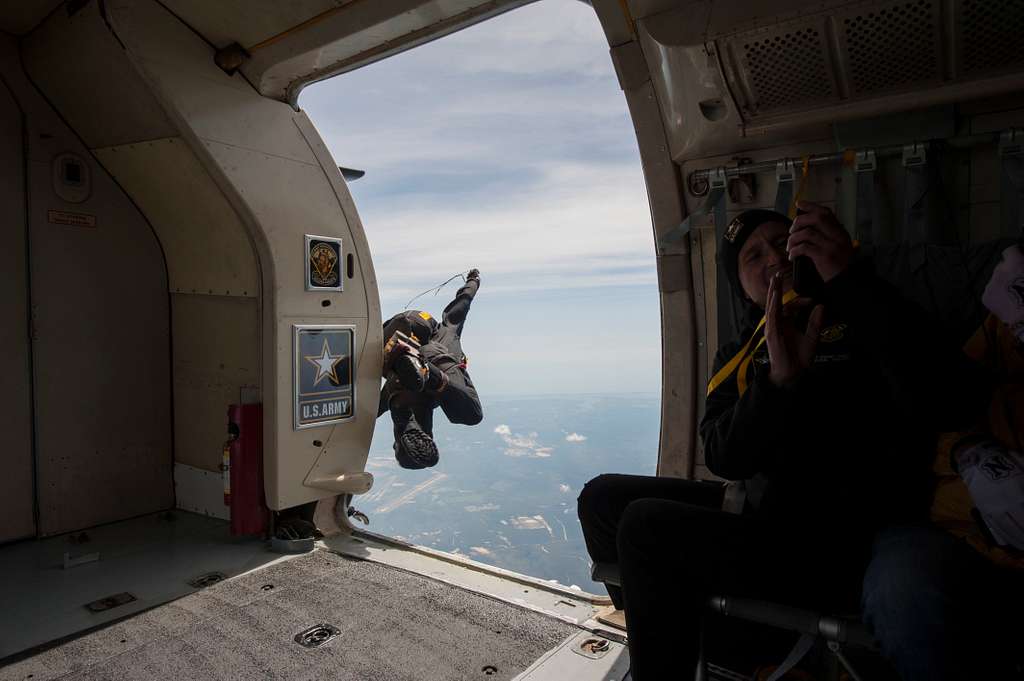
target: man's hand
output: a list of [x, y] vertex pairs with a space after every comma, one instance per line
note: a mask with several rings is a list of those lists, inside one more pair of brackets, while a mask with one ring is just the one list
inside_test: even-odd
[[827, 282], [846, 269], [852, 257], [854, 249], [850, 236], [827, 207], [807, 201], [798, 201], [798, 208], [805, 213], [795, 216], [790, 231], [790, 236], [786, 246], [790, 261], [798, 256], [805, 255], [811, 258], [823, 280]]
[[770, 362], [770, 371], [769, 378], [774, 385], [782, 387], [792, 383], [801, 371], [807, 368], [812, 363], [816, 349], [824, 312], [823, 305], [816, 305], [811, 313], [805, 330], [801, 332], [793, 323], [793, 311], [812, 303], [808, 298], [796, 299], [784, 308], [782, 301], [783, 294], [780, 274], [776, 274], [770, 281], [767, 297], [765, 336]]
[[1001, 260], [995, 268], [982, 296], [982, 303], [1007, 326], [1024, 343], [1024, 253], [1019, 245], [1012, 245], [1003, 251]]
[[1011, 451], [993, 441], [982, 441], [956, 454], [958, 470], [970, 493], [972, 501], [982, 516], [994, 539], [1001, 545], [1009, 545], [1024, 551], [1024, 456], [1017, 452]]
[[474, 268], [468, 272], [466, 277], [467, 281], [470, 280], [475, 280], [479, 281], [480, 277], [480, 273], [478, 269]]

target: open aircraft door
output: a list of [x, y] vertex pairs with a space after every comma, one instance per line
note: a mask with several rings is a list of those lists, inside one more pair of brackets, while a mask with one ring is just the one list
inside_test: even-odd
[[171, 372], [174, 464], [178, 504], [194, 493], [190, 482], [220, 471], [230, 405], [244, 403], [262, 404], [262, 463], [266, 505], [277, 510], [337, 494], [365, 492], [373, 481], [364, 468], [376, 418], [381, 371], [381, 319], [375, 274], [359, 217], [338, 166], [304, 112], [262, 95], [239, 73], [229, 74], [215, 64], [215, 49], [167, 6], [153, 0], [127, 0], [103, 3], [81, 3], [53, 13], [21, 43], [26, 74], [81, 139], [86, 149], [132, 200], [152, 227], [166, 260], [166, 289], [170, 305]]

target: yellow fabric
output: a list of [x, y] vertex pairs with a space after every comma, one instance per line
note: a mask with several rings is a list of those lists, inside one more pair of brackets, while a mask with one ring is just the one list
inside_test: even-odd
[[952, 466], [951, 457], [954, 446], [964, 438], [973, 435], [985, 435], [1014, 451], [1021, 451], [1021, 442], [1024, 431], [1024, 358], [1016, 338], [1002, 322], [990, 315], [966, 344], [964, 350], [967, 355], [984, 366], [996, 376], [999, 382], [993, 392], [988, 411], [982, 421], [972, 430], [942, 434], [933, 468], [938, 479], [931, 511], [932, 520], [955, 535], [963, 538], [974, 548], [995, 563], [1003, 566], [1024, 570], [1024, 556], [990, 544], [972, 517], [973, 504], [968, 489]]
[[[765, 340], [762, 333], [763, 328], [767, 319], [763, 315], [747, 343], [709, 380], [706, 394], [710, 395], [720, 384], [726, 380], [742, 365], [744, 372], [749, 364], [749, 359]], [[783, 295], [782, 302], [784, 306], [797, 297], [796, 291], [790, 290]], [[745, 390], [746, 382], [744, 374], [741, 379], [743, 387], [740, 391], [741, 396]]]
[[810, 156], [804, 156], [802, 160], [801, 178], [798, 186], [796, 190], [793, 194], [791, 203], [787, 212], [788, 216], [791, 220], [795, 218], [797, 209], [797, 202], [801, 200], [804, 193], [809, 172], [809, 166]]
[[422, 311], [418, 315], [425, 320], [429, 321], [431, 319], [431, 315], [428, 312]]
[[712, 378], [708, 383], [707, 396], [735, 372], [738, 367], [745, 358], [752, 344], [759, 335], [765, 322], [765, 318], [762, 318], [751, 337], [735, 356], [728, 361]]

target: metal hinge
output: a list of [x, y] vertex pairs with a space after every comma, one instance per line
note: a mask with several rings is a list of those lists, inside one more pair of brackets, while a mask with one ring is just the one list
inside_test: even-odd
[[917, 167], [925, 165], [927, 160], [927, 156], [928, 144], [926, 143], [915, 142], [915, 143], [903, 146], [902, 163], [904, 167]]
[[208, 587], [220, 582], [226, 578], [225, 574], [221, 572], [211, 572], [196, 577], [193, 579], [188, 581], [188, 584], [194, 588], [200, 589]]
[[874, 172], [877, 168], [877, 159], [874, 150], [869, 149], [856, 152], [854, 162], [854, 169], [856, 173], [867, 172]]
[[795, 182], [796, 172], [795, 165], [792, 159], [788, 158], [780, 160], [777, 164], [775, 173], [777, 182]]

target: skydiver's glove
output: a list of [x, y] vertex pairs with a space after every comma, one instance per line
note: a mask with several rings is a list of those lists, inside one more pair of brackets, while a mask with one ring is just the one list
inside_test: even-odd
[[480, 278], [480, 273], [478, 269], [474, 268], [467, 273], [466, 277], [467, 281], [470, 280], [475, 280], [479, 282]]
[[996, 542], [1003, 546], [1011, 546], [1019, 550], [1024, 550], [1024, 456], [1017, 452], [1011, 451], [994, 441], [986, 440], [972, 444], [956, 454], [958, 470], [967, 487], [975, 505]]
[[1001, 260], [995, 268], [982, 296], [982, 302], [992, 313], [1008, 326], [1021, 342], [1024, 342], [1024, 253], [1019, 245], [1012, 245], [1003, 251]]

